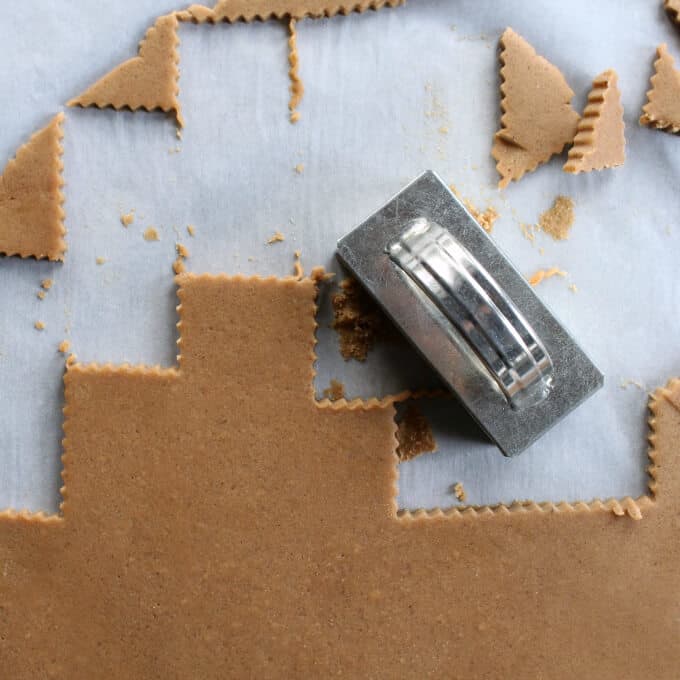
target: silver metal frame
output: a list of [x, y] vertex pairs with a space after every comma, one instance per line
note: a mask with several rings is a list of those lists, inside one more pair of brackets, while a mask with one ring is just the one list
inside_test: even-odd
[[[427, 171], [338, 243], [338, 256], [439, 374], [505, 455], [512, 456], [520, 453], [603, 385], [603, 376], [503, 254], [434, 171]], [[491, 295], [497, 304], [483, 307], [473, 295]], [[475, 324], [476, 333], [463, 334], [460, 330], [462, 324]], [[526, 367], [524, 375], [532, 378], [517, 382], [516, 367]], [[490, 362], [489, 348], [503, 359], [510, 356], [511, 360]], [[475, 280], [483, 286], [471, 292]]]

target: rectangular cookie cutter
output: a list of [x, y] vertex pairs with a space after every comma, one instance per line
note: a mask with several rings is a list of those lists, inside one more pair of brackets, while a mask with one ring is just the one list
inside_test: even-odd
[[443, 379], [495, 444], [508, 456], [518, 455], [603, 385], [604, 377], [524, 279], [435, 172], [426, 171], [337, 244], [338, 257]]

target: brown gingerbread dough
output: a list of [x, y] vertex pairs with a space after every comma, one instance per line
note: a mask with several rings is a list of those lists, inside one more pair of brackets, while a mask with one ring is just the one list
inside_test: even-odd
[[64, 183], [62, 177], [63, 164], [61, 159], [63, 152], [61, 141], [63, 137], [62, 127], [64, 118], [63, 113], [58, 113], [47, 126], [34, 134], [27, 143], [20, 147], [14, 159], [9, 161], [0, 176], [0, 254], [55, 260], [63, 260], [66, 249], [62, 187]]
[[576, 136], [564, 168], [566, 172], [574, 174], [615, 167], [623, 164], [625, 160], [625, 143], [623, 110], [616, 71], [609, 69], [595, 78], [582, 118], [579, 122]]
[[507, 28], [500, 39], [501, 55], [501, 129], [495, 134], [492, 152], [501, 178], [499, 184], [502, 189], [512, 181], [517, 181], [562, 150], [575, 136], [579, 117], [571, 104], [574, 93], [567, 83], [559, 69], [538, 54], [528, 42], [511, 28]]
[[680, 132], [680, 72], [675, 67], [674, 60], [665, 43], [657, 48], [657, 58], [654, 64], [655, 72], [651, 79], [651, 88], [647, 93], [647, 102], [643, 107], [643, 112], [639, 120], [640, 124], [675, 133]]
[[[7, 512], [0, 515], [0, 654], [3, 676], [13, 680], [103, 678], [383, 678], [541, 678], [548, 680], [647, 678], [676, 680], [680, 653], [678, 603], [680, 488], [680, 381], [652, 397], [651, 495], [634, 501], [501, 506], [399, 514], [396, 506], [397, 460], [393, 406], [386, 402], [317, 404], [313, 392], [315, 285], [309, 278], [302, 281], [184, 274], [179, 280], [181, 353], [178, 369], [70, 364], [66, 375], [62, 517]], [[642, 522], [616, 516], [643, 513]]]
[[338, 14], [347, 14], [351, 12], [362, 12], [369, 9], [376, 10], [385, 7], [394, 7], [404, 4], [405, 0], [355, 0], [348, 2], [337, 2], [337, 0], [220, 0], [211, 8], [201, 4], [195, 4], [176, 14], [181, 21], [192, 21], [197, 23], [226, 21], [228, 22], [262, 20], [277, 18], [329, 17]]
[[173, 113], [179, 126], [183, 126], [183, 122], [180, 104], [178, 99], [179, 59], [177, 48], [179, 44], [177, 15], [171, 14], [159, 17], [140, 43], [138, 56], [124, 62], [104, 76], [81, 94], [68, 102], [68, 106], [79, 106], [84, 107], [95, 106], [100, 108], [111, 107], [115, 109], [128, 108], [134, 111], [144, 109], [148, 111], [157, 110]]

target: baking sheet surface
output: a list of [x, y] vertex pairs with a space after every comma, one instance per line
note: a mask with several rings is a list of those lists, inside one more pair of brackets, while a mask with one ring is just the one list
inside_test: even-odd
[[[182, 25], [180, 95], [187, 125], [180, 142], [171, 121], [162, 114], [67, 109], [64, 165], [69, 254], [64, 265], [11, 258], [0, 258], [0, 506], [56, 511], [59, 499], [62, 358], [55, 348], [66, 337], [81, 361], [174, 364], [176, 301], [171, 268], [178, 240], [189, 248], [188, 270], [288, 275], [298, 248], [306, 268], [320, 263], [339, 273], [333, 258], [334, 243], [424, 169], [433, 168], [482, 209], [493, 204], [501, 214], [492, 236], [523, 273], [558, 265], [570, 275], [545, 282], [536, 290], [604, 372], [607, 386], [518, 459], [506, 460], [484, 440], [457, 405], [445, 399], [423, 404], [433, 421], [440, 451], [401, 465], [399, 504], [411, 508], [455, 505], [450, 485], [462, 481], [472, 504], [520, 499], [571, 500], [644, 493], [646, 481], [646, 393], [680, 372], [677, 258], [680, 247], [679, 208], [680, 139], [637, 126], [657, 44], [665, 41], [680, 56], [680, 34], [655, 2], [554, 2], [414, 0], [402, 9], [299, 23], [298, 46], [306, 92], [298, 125], [288, 123], [287, 34], [284, 24]], [[619, 72], [627, 125], [628, 159], [624, 168], [588, 176], [568, 177], [557, 159], [500, 194], [489, 150], [499, 120], [497, 37], [510, 24], [565, 73], [580, 111], [594, 76], [610, 66]], [[172, 2], [120, 0], [102, 7], [80, 2], [26, 2], [8, 6], [0, 28], [1, 86], [5, 104], [0, 111], [0, 157], [3, 162], [69, 98], [135, 51], [137, 42], [155, 17], [176, 7]], [[370, 396], [435, 384], [434, 377], [404, 344], [376, 348], [366, 364], [342, 361], [328, 323], [328, 294], [323, 294], [319, 316], [317, 392], [334, 377], [344, 382], [349, 395]], [[569, 241], [557, 243], [539, 233], [533, 244], [522, 235], [520, 223], [534, 223], [560, 192], [575, 199], [576, 220]], [[43, 302], [35, 297], [41, 278], [56, 281]], [[141, 234], [148, 225], [159, 229], [160, 242], [146, 243]], [[135, 222], [125, 230], [119, 216], [135, 208]], [[284, 243], [265, 245], [276, 229], [286, 234]], [[47, 323], [43, 333], [32, 328], [36, 319]], [[194, 239], [186, 233], [189, 223], [197, 227]]]

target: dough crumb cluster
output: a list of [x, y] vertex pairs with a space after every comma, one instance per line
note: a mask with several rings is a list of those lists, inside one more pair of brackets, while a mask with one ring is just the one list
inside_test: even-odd
[[348, 278], [339, 283], [340, 291], [332, 296], [333, 317], [332, 328], [338, 333], [340, 353], [345, 360], [354, 359], [360, 361], [365, 361], [369, 352], [377, 340], [387, 337], [392, 331], [391, 325], [384, 314], [354, 278]]
[[176, 276], [186, 271], [185, 260], [189, 258], [190, 256], [189, 250], [184, 245], [180, 243], [176, 243], [176, 247], [177, 257], [173, 263], [173, 270]]
[[491, 233], [495, 223], [500, 216], [498, 212], [493, 206], [489, 206], [484, 210], [478, 209], [474, 203], [470, 200], [461, 196], [460, 192], [454, 184], [450, 184], [449, 187], [453, 194], [460, 200], [471, 215], [487, 233]]
[[345, 398], [345, 388], [343, 383], [335, 379], [331, 379], [329, 386], [323, 390], [323, 396], [331, 401], [337, 401], [341, 399]]
[[397, 454], [401, 462], [410, 460], [422, 454], [436, 451], [437, 446], [430, 423], [415, 403], [409, 403], [398, 424], [396, 436], [398, 441]]
[[541, 230], [556, 240], [566, 240], [574, 223], [574, 203], [572, 199], [561, 195], [556, 197], [551, 208], [542, 213], [539, 219], [538, 226]]

